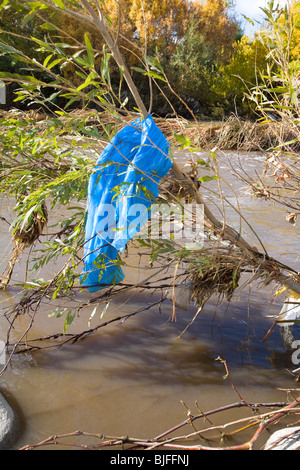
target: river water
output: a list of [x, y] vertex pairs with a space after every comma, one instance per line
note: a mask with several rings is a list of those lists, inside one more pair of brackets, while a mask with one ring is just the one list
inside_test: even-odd
[[[83, 341], [72, 345], [15, 356], [1, 379], [0, 390], [21, 417], [21, 428], [12, 449], [17, 449], [25, 445], [38, 443], [49, 436], [79, 431], [115, 436], [128, 436], [138, 438], [151, 438], [164, 432], [186, 419], [188, 406], [193, 414], [206, 411], [240, 401], [229, 380], [224, 378], [224, 365], [216, 358], [221, 357], [227, 363], [232, 381], [244, 400], [251, 402], [268, 402], [286, 401], [289, 396], [282, 390], [296, 387], [291, 371], [296, 367], [291, 358], [291, 351], [286, 351], [278, 329], [274, 330], [266, 342], [261, 341], [281, 309], [282, 299], [272, 297], [274, 286], [262, 289], [254, 287], [237, 293], [232, 303], [219, 305], [212, 299], [194, 323], [181, 335], [195, 312], [194, 306], [188, 311], [176, 310], [176, 321], [171, 321], [172, 304], [167, 300], [160, 309], [156, 306], [123, 322], [114, 322]], [[250, 220], [270, 255], [296, 268], [298, 264], [297, 228], [285, 221], [285, 210], [255, 199], [245, 192], [243, 184], [232, 176], [226, 164], [228, 157], [233, 163], [241, 159], [245, 168], [252, 173], [261, 168], [264, 157], [258, 153], [242, 154], [227, 153], [220, 157], [220, 170], [229, 182], [228, 197], [234, 205], [235, 197], [231, 190], [237, 191], [241, 208]], [[111, 302], [103, 320], [109, 320], [153, 303], [156, 297], [145, 291], [120, 296]], [[1, 293], [0, 340], [5, 340], [9, 324], [3, 313], [16, 302], [19, 291], [14, 282], [24, 279], [27, 253], [16, 267], [10, 288]], [[53, 310], [53, 305], [43, 304], [31, 330], [33, 338], [63, 331], [64, 319], [49, 318], [48, 314]], [[149, 274], [149, 270], [138, 267], [138, 257], [133, 253], [128, 259], [127, 280], [142, 279]], [[1, 222], [0, 246], [2, 269], [8, 260], [10, 237], [7, 223]], [[70, 332], [87, 330], [91, 310], [83, 310], [70, 327]], [[212, 416], [213, 423], [229, 422], [244, 415], [233, 410], [225, 415]], [[4, 198], [1, 201], [1, 216], [12, 220], [11, 203]], [[15, 338], [23, 331], [28, 319], [22, 317], [16, 326]], [[79, 296], [88, 300], [94, 295], [83, 291]], [[247, 235], [257, 244], [254, 235], [247, 229]], [[99, 323], [99, 316], [91, 321], [92, 326]], [[187, 156], [178, 154], [177, 158], [183, 161]], [[188, 428], [179, 432], [184, 434], [194, 429]], [[233, 215], [228, 208], [228, 219]], [[49, 270], [44, 275], [52, 275]], [[236, 438], [232, 442], [241, 442]]]

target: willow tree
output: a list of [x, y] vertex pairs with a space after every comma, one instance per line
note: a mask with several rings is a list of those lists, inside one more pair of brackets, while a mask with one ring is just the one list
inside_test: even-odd
[[[24, 279], [26, 294], [12, 311], [11, 328], [20, 313], [30, 312], [28, 328], [12, 348], [12, 354], [18, 349], [35, 349], [37, 343], [23, 342], [23, 338], [33, 322], [42, 300], [46, 297], [54, 302], [59, 297], [72, 294], [74, 288], [78, 287], [83, 265], [82, 249], [84, 242], [85, 209], [78, 203], [86, 199], [88, 181], [94, 170], [95, 156], [117, 131], [138, 115], [142, 120], [148, 117], [150, 111], [143, 101], [119, 46], [120, 30], [104, 13], [105, 1], [71, 0], [16, 1], [2, 3], [2, 8], [14, 6], [40, 21], [46, 31], [61, 27], [52, 23], [62, 17], [75, 19], [90, 31], [81, 40], [77, 38], [67, 43], [55, 42], [55, 36], [46, 34], [42, 40], [32, 36], [30, 40], [42, 54], [42, 59], [32, 57], [3, 40], [0, 44], [1, 51], [12, 56], [26, 67], [26, 75], [11, 73], [0, 73], [0, 79], [20, 85], [16, 100], [37, 104], [47, 111], [47, 115], [22, 118], [6, 113], [1, 121], [1, 135], [2, 153], [0, 183], [1, 191], [16, 198], [16, 218], [12, 225], [15, 248], [8, 270], [2, 278], [2, 286], [7, 287], [14, 263], [26, 246], [32, 247], [43, 232], [51, 212], [62, 206], [74, 210], [61, 224], [56, 234], [45, 242], [33, 261], [33, 271], [58, 258], [68, 259], [50, 280]], [[195, 150], [204, 150], [196, 146], [202, 131], [197, 121], [188, 124], [178, 118], [175, 122], [157, 121], [171, 141], [170, 156], [173, 163], [170, 172], [160, 185], [160, 201], [170, 205], [193, 201], [203, 208], [205, 241], [202, 248], [190, 248], [177, 243], [175, 238], [136, 241], [146, 247], [151, 265], [159, 262], [159, 269], [138, 284], [120, 284], [109, 286], [104, 292], [79, 305], [76, 309], [54, 310], [53, 315], [66, 315], [65, 328], [71, 323], [76, 312], [87, 306], [100, 306], [112, 296], [130, 289], [161, 289], [162, 283], [152, 283], [152, 276], [162, 274], [169, 282], [168, 287], [185, 284], [191, 286], [191, 299], [195, 301], [197, 309], [191, 321], [195, 320], [206, 302], [215, 294], [230, 301], [244, 272], [251, 273], [250, 279], [259, 279], [267, 285], [274, 282], [300, 293], [299, 275], [295, 270], [270, 257], [261, 241], [243, 215], [222, 193], [216, 150], [206, 146], [207, 157], [199, 159], [192, 158], [191, 168], [186, 169], [177, 164], [172, 157], [173, 149], [184, 149], [194, 155]], [[157, 56], [145, 56], [145, 49], [140, 49], [140, 65], [137, 72], [147, 79], [149, 95], [153, 86], [167, 85], [175, 93]], [[218, 190], [213, 192], [214, 201], [222, 215], [219, 219], [203, 196], [212, 179], [216, 181]], [[227, 224], [224, 209], [226, 204], [234, 210], [240, 225], [239, 232]], [[134, 110], [127, 107], [128, 98], [122, 94], [124, 83], [135, 102]], [[244, 227], [253, 231], [257, 242], [255, 247], [244, 236]], [[69, 112], [70, 106], [84, 103], [85, 113]], [[111, 67], [120, 74], [117, 88], [111, 81]], [[97, 330], [102, 325], [70, 337], [72, 341]], [[100, 38], [104, 44], [102, 50], [94, 49], [92, 43]], [[72, 65], [74, 72], [71, 76], [66, 76], [62, 71]], [[135, 56], [139, 52], [131, 45]], [[175, 308], [177, 299], [171, 296]], [[120, 259], [120, 263], [126, 264], [126, 259]], [[159, 302], [165, 301], [165, 293]]]
[[256, 42], [260, 41], [267, 53], [267, 60], [265, 68], [258, 76], [256, 85], [252, 86], [248, 84], [248, 98], [254, 107], [261, 123], [266, 125], [271, 123], [277, 137], [276, 142], [268, 152], [266, 160], [265, 174], [271, 176], [272, 186], [267, 188], [263, 177], [258, 184], [253, 180], [248, 181], [252, 188], [257, 187], [257, 196], [261, 196], [267, 200], [275, 201], [279, 206], [283, 207], [288, 211], [287, 218], [294, 226], [300, 209], [299, 192], [299, 142], [300, 138], [299, 129], [300, 110], [299, 99], [299, 70], [300, 62], [295, 43], [296, 39], [299, 34], [299, 15], [300, 1], [294, 1], [290, 7], [281, 8], [272, 0], [264, 10], [267, 27], [257, 32]]

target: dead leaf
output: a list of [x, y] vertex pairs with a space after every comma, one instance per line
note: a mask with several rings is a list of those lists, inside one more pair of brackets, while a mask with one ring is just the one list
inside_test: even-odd
[[296, 225], [297, 214], [296, 212], [292, 212], [288, 214], [287, 213], [286, 219], [288, 222], [294, 226]]

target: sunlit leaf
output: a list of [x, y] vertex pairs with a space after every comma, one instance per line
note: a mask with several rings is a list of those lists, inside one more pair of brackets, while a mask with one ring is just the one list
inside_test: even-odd
[[95, 57], [93, 48], [90, 41], [89, 36], [85, 33], [84, 37], [88, 55], [90, 65], [93, 66], [94, 66], [95, 61]]
[[50, 0], [59, 7], [63, 9], [65, 9], [65, 8], [64, 4], [62, 0]]

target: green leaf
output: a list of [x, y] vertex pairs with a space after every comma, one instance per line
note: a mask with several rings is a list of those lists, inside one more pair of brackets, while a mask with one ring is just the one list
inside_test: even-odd
[[4, 43], [0, 43], [0, 51], [7, 53], [21, 55], [19, 56], [23, 56], [23, 53], [22, 53], [16, 49], [12, 47], [11, 47]]
[[153, 71], [148, 71], [150, 72], [146, 75], [152, 76], [150, 77], [155, 78], [163, 81], [166, 82], [166, 79], [164, 77]]
[[132, 66], [131, 69], [144, 74], [145, 75], [147, 75], [147, 71], [138, 67], [136, 67]]
[[78, 86], [77, 91], [80, 91], [85, 88], [91, 84], [96, 85], [96, 83], [92, 80], [97, 77], [97, 74], [95, 72], [91, 72], [88, 76], [87, 78], [86, 76], [85, 82]]
[[[70, 106], [75, 102], [77, 102], [81, 101], [81, 97], [76, 95], [74, 95], [67, 103], [65, 106], [66, 109]], [[67, 94], [63, 95], [61, 96], [67, 97]]]
[[52, 0], [53, 4], [54, 3], [62, 9], [65, 9], [65, 7], [62, 1], [63, 0]]
[[298, 103], [298, 94], [296, 90], [291, 87], [291, 101], [296, 107]]
[[48, 55], [46, 59], [44, 60], [43, 65], [45, 68], [53, 56], [53, 54], [49, 54], [51, 55]]
[[3, 0], [2, 4], [0, 6], [0, 10], [1, 12], [3, 8], [4, 9], [9, 8], [10, 0]]
[[176, 140], [182, 144], [180, 147], [181, 150], [188, 148], [190, 149], [188, 150], [192, 152], [199, 151], [199, 149], [195, 147], [193, 147], [193, 145], [189, 138], [182, 134], [176, 134], [174, 131], [173, 134]]
[[106, 51], [105, 47], [103, 47], [103, 56], [101, 60], [101, 65], [100, 67], [101, 71], [101, 75], [104, 81], [105, 81], [108, 83], [110, 83], [110, 78], [109, 61], [111, 56]]
[[63, 59], [56, 59], [47, 67], [48, 69], [49, 70], [50, 70], [57, 65], [60, 64]]
[[50, 318], [57, 315], [58, 311], [59, 311], [59, 307], [57, 307], [54, 311], [49, 314], [48, 313], [48, 318]]
[[269, 88], [265, 89], [266, 92], [275, 93], [287, 93], [288, 91], [288, 87], [287, 87], [281, 86], [283, 87], [279, 87]]
[[289, 146], [299, 142], [299, 139], [294, 139], [289, 141], [288, 141], [281, 144], [279, 144], [274, 148], [278, 148], [278, 149], [282, 147]]
[[93, 310], [89, 318], [88, 324], [89, 328], [91, 325], [91, 321], [96, 313], [96, 312], [98, 308], [98, 304]]
[[176, 134], [174, 131], [174, 136], [176, 140], [184, 144], [189, 144], [191, 143], [189, 139], [182, 134]]
[[41, 25], [40, 28], [44, 30], [51, 31], [56, 31], [57, 29], [54, 25], [47, 23], [45, 23]]
[[35, 204], [31, 209], [27, 212], [25, 217], [20, 228], [21, 233], [25, 227], [30, 220], [32, 215], [36, 210], [37, 208]]
[[109, 302], [108, 302], [102, 311], [100, 315], [100, 319], [102, 319], [106, 312], [109, 306]]
[[72, 310], [69, 310], [67, 314], [67, 316], [65, 322], [63, 331], [63, 335], [65, 335], [66, 330], [69, 324], [70, 325], [72, 323], [75, 317], [75, 313], [72, 314]]
[[85, 42], [87, 49], [88, 56], [89, 62], [91, 66], [94, 66], [95, 60], [94, 51], [90, 41], [89, 37], [86, 32], [84, 36], [85, 39]]
[[52, 300], [53, 298], [55, 300], [59, 292], [60, 288], [60, 285], [54, 292], [52, 296]]
[[251, 19], [247, 17], [243, 14], [242, 15], [246, 21], [250, 22], [254, 27], [254, 21]]
[[138, 67], [136, 67], [132, 66], [131, 69], [143, 74], [143, 75], [147, 76], [151, 76], [152, 77], [163, 81], [166, 82], [165, 78], [158, 73], [154, 71], [150, 70], [149, 71], [149, 72], [145, 70]]
[[22, 21], [22, 27], [25, 27], [36, 14], [36, 11], [34, 10], [32, 11], [26, 15], [24, 17]]
[[198, 180], [198, 181], [207, 182], [214, 180], [219, 180], [220, 178], [216, 176], [210, 176], [206, 175], [208, 176], [199, 177]]

